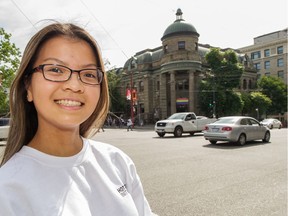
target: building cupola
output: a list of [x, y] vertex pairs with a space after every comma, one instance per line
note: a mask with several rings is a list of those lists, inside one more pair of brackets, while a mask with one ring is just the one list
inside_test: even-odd
[[198, 37], [199, 37], [199, 34], [196, 29], [192, 24], [185, 22], [185, 21], [182, 17], [183, 14], [181, 9], [179, 8], [176, 13], [176, 20], [166, 28], [163, 35], [161, 39], [162, 41], [167, 38], [172, 36], [185, 35], [194, 35]]

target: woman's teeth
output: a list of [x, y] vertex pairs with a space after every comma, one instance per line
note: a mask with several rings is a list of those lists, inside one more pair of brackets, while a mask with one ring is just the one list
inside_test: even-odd
[[61, 105], [68, 106], [81, 106], [81, 103], [77, 101], [65, 100], [57, 100], [56, 103]]

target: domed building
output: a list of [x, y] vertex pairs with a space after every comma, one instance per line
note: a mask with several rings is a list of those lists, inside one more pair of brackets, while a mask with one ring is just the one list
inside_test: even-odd
[[[161, 39], [162, 45], [153, 49], [148, 49], [138, 52], [126, 62], [122, 70], [122, 94], [127, 96], [127, 116], [131, 115], [137, 121], [141, 122], [152, 123], [159, 119], [165, 118], [176, 112], [192, 111], [201, 116], [198, 104], [198, 91], [201, 80], [204, 74], [208, 69], [205, 63], [205, 54], [210, 51], [210, 45], [202, 45], [198, 43], [200, 35], [192, 24], [185, 22], [181, 8], [176, 11], [176, 20], [166, 28]], [[249, 82], [251, 86], [255, 84], [256, 80], [256, 73], [253, 73], [245, 78], [245, 82]], [[241, 57], [240, 60], [244, 62], [245, 58]]]

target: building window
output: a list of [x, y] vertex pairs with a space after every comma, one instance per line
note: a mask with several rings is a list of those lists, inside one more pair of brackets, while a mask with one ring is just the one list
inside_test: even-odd
[[246, 90], [247, 88], [247, 82], [245, 78], [243, 81], [243, 89]]
[[142, 92], [144, 91], [144, 83], [145, 82], [141, 81], [139, 83], [140, 88], [139, 91]]
[[261, 64], [259, 63], [255, 63], [254, 66], [255, 69], [260, 70], [261, 68]]
[[164, 53], [167, 53], [168, 51], [168, 45], [164, 45], [163, 50], [164, 48]]
[[260, 51], [255, 52], [251, 53], [251, 59], [256, 59], [261, 58], [261, 54]]
[[279, 67], [283, 67], [284, 66], [284, 62], [282, 57], [281, 59], [277, 59], [277, 66]]
[[253, 81], [249, 80], [248, 85], [248, 89], [252, 89], [252, 82]]
[[176, 89], [179, 90], [183, 90], [183, 82], [182, 81], [178, 81], [176, 85]]
[[264, 67], [265, 69], [269, 69], [270, 67], [270, 61], [265, 61], [264, 63]]
[[188, 80], [184, 80], [183, 82], [184, 86], [184, 89], [187, 90], [189, 89], [189, 84]]
[[196, 41], [195, 45], [195, 49], [197, 52], [198, 48], [198, 43]]
[[178, 50], [184, 50], [185, 48], [185, 41], [178, 41]]
[[270, 55], [270, 49], [266, 49], [265, 51], [264, 49], [264, 55], [265, 57], [269, 57]]
[[284, 71], [282, 69], [281, 71], [277, 71], [279, 72], [277, 73], [279, 78], [284, 79]]
[[157, 81], [156, 88], [158, 92], [160, 89], [160, 81]]
[[266, 76], [270, 76], [270, 72], [266, 72], [265, 75]]
[[277, 54], [283, 54], [283, 46], [279, 46], [278, 48], [277, 46]]

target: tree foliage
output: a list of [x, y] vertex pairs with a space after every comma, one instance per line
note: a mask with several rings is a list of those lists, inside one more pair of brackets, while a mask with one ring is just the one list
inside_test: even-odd
[[287, 111], [287, 86], [280, 78], [271, 76], [264, 76], [259, 80], [258, 85], [262, 91], [262, 93], [268, 97], [273, 102], [267, 111], [268, 114], [277, 114], [282, 113]]
[[257, 112], [256, 109], [258, 110], [259, 114], [259, 116], [261, 116], [266, 113], [267, 109], [271, 106], [272, 102], [270, 98], [265, 95], [262, 92], [256, 91], [248, 93], [242, 93], [242, 98], [244, 102], [244, 106], [242, 112], [243, 115], [250, 115], [255, 117], [257, 116]]
[[8, 112], [9, 110], [8, 102], [8, 98], [9, 88], [14, 78], [20, 62], [20, 52], [19, 48], [16, 47], [14, 43], [11, 43], [10, 38], [11, 38], [11, 34], [5, 32], [4, 28], [0, 28], [0, 115], [2, 115]]
[[108, 84], [109, 88], [110, 104], [110, 111], [113, 112], [117, 112], [125, 110], [125, 99], [121, 94], [120, 90], [121, 86], [120, 87], [121, 76], [117, 75], [115, 69], [112, 69], [107, 72]]
[[[235, 88], [239, 88], [240, 80], [244, 70], [242, 65], [238, 63], [238, 59], [236, 53], [232, 50], [226, 50], [225, 52], [221, 52], [219, 48], [212, 48], [205, 56], [207, 63], [211, 69], [206, 74], [207, 77], [202, 82], [200, 86], [200, 108], [206, 115], [211, 116], [211, 109], [213, 113], [213, 106], [215, 106], [217, 116], [230, 115], [241, 112], [244, 105], [244, 103], [239, 93], [233, 92]], [[215, 104], [213, 102], [215, 98]], [[212, 108], [211, 105], [211, 100], [212, 102]]]

